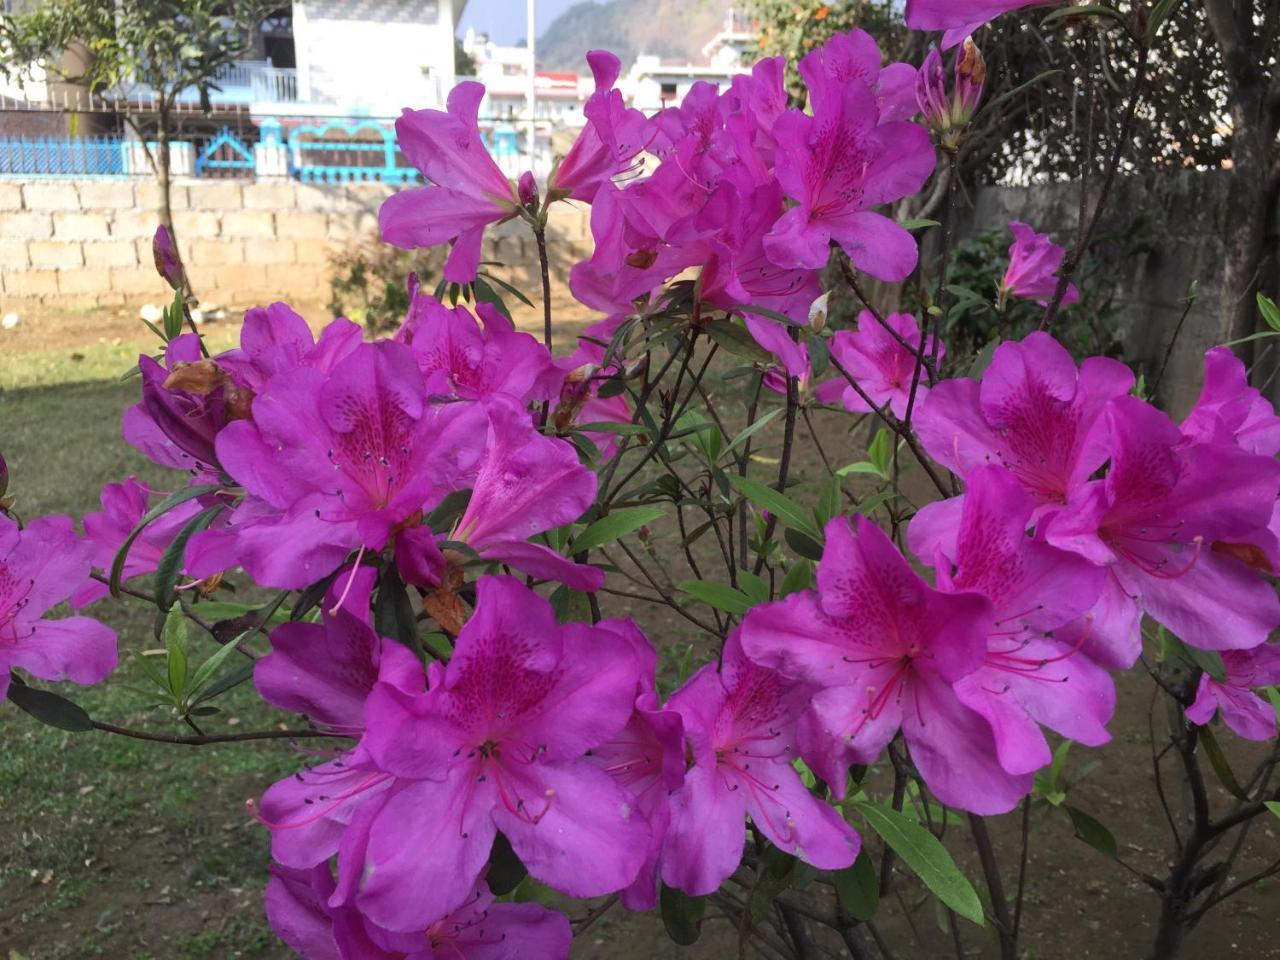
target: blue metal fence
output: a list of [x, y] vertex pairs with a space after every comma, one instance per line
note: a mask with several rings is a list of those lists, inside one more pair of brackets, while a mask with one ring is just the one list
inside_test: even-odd
[[418, 181], [421, 175], [400, 154], [392, 130], [373, 120], [353, 123], [328, 123], [320, 125], [304, 125], [294, 128], [288, 136], [291, 175], [305, 182], [333, 182], [376, 181], [399, 184]]
[[52, 177], [119, 176], [126, 174], [123, 142], [119, 137], [97, 137], [63, 138], [0, 137], [0, 175], [8, 175]]
[[225, 127], [200, 149], [195, 161], [195, 172], [197, 176], [230, 177], [252, 177], [255, 173], [256, 165], [253, 151], [236, 137], [229, 128]]

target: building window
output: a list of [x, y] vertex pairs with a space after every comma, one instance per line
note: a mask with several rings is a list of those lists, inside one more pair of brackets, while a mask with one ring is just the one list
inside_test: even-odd
[[675, 99], [677, 95], [677, 84], [674, 82], [662, 82], [660, 89], [660, 95], [663, 100]]

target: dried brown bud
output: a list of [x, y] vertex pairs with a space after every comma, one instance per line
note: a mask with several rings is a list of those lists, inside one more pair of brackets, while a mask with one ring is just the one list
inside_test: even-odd
[[178, 362], [162, 385], [168, 389], [176, 389], [200, 395], [207, 395], [230, 380], [227, 375], [214, 360], [207, 358], [192, 362]]

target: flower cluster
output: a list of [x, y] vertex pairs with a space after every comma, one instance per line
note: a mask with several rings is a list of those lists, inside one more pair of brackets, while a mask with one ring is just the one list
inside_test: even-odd
[[[474, 293], [485, 227], [519, 216], [544, 240], [548, 205], [569, 199], [590, 204], [595, 251], [570, 273], [576, 298], [605, 315], [562, 360], [492, 304], [445, 305], [410, 281], [410, 309], [395, 335], [369, 342], [358, 325], [339, 317], [318, 332], [284, 303], [247, 312], [237, 348], [209, 357], [198, 333], [169, 336], [162, 358], [140, 357], [141, 401], [124, 414], [125, 440], [182, 479], [163, 493], [132, 478], [106, 486], [79, 539], [69, 517], [41, 517], [21, 529], [0, 499], [0, 700], [16, 667], [42, 679], [97, 683], [115, 668], [115, 634], [92, 619], [44, 617], [56, 603], [92, 604], [128, 578], [180, 568], [156, 593], [206, 595], [237, 569], [259, 586], [301, 593], [293, 619], [272, 627], [252, 677], [263, 700], [303, 717], [327, 747], [250, 806], [272, 837], [267, 912], [282, 940], [308, 960], [565, 960], [572, 940], [568, 918], [535, 903], [513, 902], [496, 877], [513, 869], [570, 898], [616, 894], [630, 910], [654, 909], [664, 887], [701, 898], [739, 874], [746, 848], [778, 852], [823, 872], [853, 866], [862, 843], [841, 802], [890, 749], [944, 805], [983, 816], [1011, 811], [1052, 757], [1049, 733], [1087, 745], [1105, 744], [1116, 697], [1111, 674], [1139, 659], [1145, 617], [1222, 667], [1188, 682], [1184, 716], [1202, 726], [1218, 715], [1243, 738], [1274, 737], [1275, 716], [1255, 691], [1280, 680], [1280, 598], [1280, 419], [1226, 348], [1208, 352], [1201, 399], [1179, 424], [1139, 395], [1132, 370], [1105, 356], [1077, 361], [1046, 331], [998, 345], [978, 378], [937, 376], [950, 358], [927, 313], [862, 311], [849, 328], [827, 331], [821, 274], [833, 254], [876, 279], [900, 281], [918, 266], [915, 239], [877, 209], [919, 191], [937, 167], [933, 144], [916, 111], [944, 138], [968, 124], [982, 89], [981, 55], [967, 42], [948, 98], [936, 50], [923, 69], [883, 61], [873, 38], [855, 29], [803, 57], [808, 110], [787, 107], [781, 59], [764, 60], [724, 91], [697, 83], [681, 103], [649, 119], [623, 104], [612, 54], [588, 55], [596, 83], [581, 136], [540, 189], [530, 174], [508, 181], [482, 145], [477, 83], [459, 84], [444, 111], [407, 111], [396, 125], [404, 150], [429, 183], [391, 196], [380, 213], [385, 239], [407, 247], [452, 243], [444, 279]], [[833, 495], [790, 546], [818, 560], [813, 579], [759, 575], [780, 553], [770, 515], [752, 536], [731, 487], [749, 488], [747, 451], [730, 479], [708, 440], [703, 488], [685, 482], [671, 430], [690, 401], [664, 391], [661, 427], [641, 405], [663, 378], [617, 343], [626, 325], [679, 321], [686, 368], [713, 310], [736, 336], [739, 322], [771, 356], [747, 372], [786, 394], [791, 429], [798, 403], [878, 416], [953, 477], [952, 495], [893, 517], [893, 536]], [[614, 565], [589, 562], [617, 513], [613, 475], [635, 435], [659, 459], [675, 483], [636, 486], [643, 544], [654, 503], [674, 501], [686, 548], [685, 506], [731, 518], [719, 613], [702, 667], [660, 685], [657, 648], [633, 620], [603, 618], [596, 598]], [[998, 299], [1078, 300], [1061, 247], [1018, 221]], [[1025, 3], [947, 4], [908, 0], [908, 23], [955, 32]], [[168, 233], [156, 235], [157, 268], [177, 288], [184, 282]], [[786, 466], [765, 493], [771, 511], [789, 507]], [[735, 445], [768, 425], [754, 418]], [[732, 560], [756, 552], [755, 572]]]

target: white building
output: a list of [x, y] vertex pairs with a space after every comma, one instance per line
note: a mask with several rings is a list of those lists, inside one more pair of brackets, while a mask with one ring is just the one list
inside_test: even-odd
[[535, 71], [528, 46], [501, 46], [470, 27], [462, 39], [462, 47], [475, 63], [475, 78], [486, 86], [486, 98], [480, 110], [483, 116], [512, 121], [528, 120], [528, 100], [531, 73], [535, 96], [534, 120], [579, 127], [583, 122], [582, 109], [594, 88], [592, 77], [572, 73]]
[[743, 65], [745, 54], [754, 38], [749, 19], [731, 9], [727, 12], [722, 29], [701, 49], [705, 62], [665, 63], [658, 56], [640, 54], [619, 85], [630, 105], [650, 114], [680, 102], [696, 82], [705, 81], [722, 88], [727, 86], [735, 75], [749, 72], [749, 68]]

